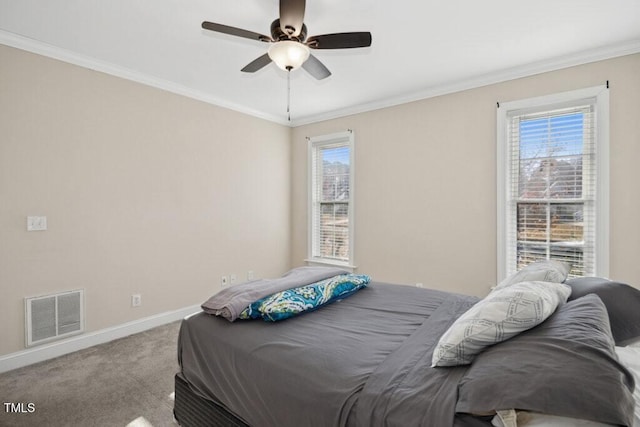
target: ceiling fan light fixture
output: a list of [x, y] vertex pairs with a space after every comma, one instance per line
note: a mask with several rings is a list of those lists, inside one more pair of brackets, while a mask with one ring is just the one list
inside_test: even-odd
[[268, 51], [268, 55], [271, 59], [280, 68], [284, 70], [292, 70], [300, 67], [308, 58], [310, 54], [309, 48], [305, 45], [299, 42], [288, 40], [273, 42]]

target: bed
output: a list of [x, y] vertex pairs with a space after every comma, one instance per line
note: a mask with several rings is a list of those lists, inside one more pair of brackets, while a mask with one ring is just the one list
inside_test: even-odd
[[[371, 281], [355, 290], [344, 293], [306, 312], [281, 321], [241, 320], [240, 309], [203, 304], [203, 311], [183, 319], [178, 340], [179, 373], [175, 377], [175, 418], [182, 427], [215, 426], [456, 426], [526, 425], [508, 418], [524, 414], [537, 414], [591, 421], [600, 425], [634, 425], [634, 373], [618, 358], [609, 315], [602, 298], [591, 292], [567, 302], [563, 301], [538, 324], [482, 347], [471, 359], [460, 363], [450, 362], [478, 343], [467, 342], [464, 352], [457, 348], [452, 359], [446, 357], [448, 344], [443, 341], [459, 323], [484, 304], [486, 299], [435, 290]], [[318, 277], [302, 280], [290, 272], [278, 280], [231, 287], [242, 308], [249, 301], [264, 300], [274, 282], [282, 289], [316, 283]], [[513, 290], [523, 283], [552, 283], [528, 280], [542, 277], [556, 281], [538, 267], [527, 277], [513, 277], [499, 285]], [[640, 336], [640, 318], [630, 328], [624, 318], [626, 341]], [[636, 299], [640, 292], [630, 286], [626, 291]], [[478, 318], [467, 320], [466, 331], [470, 322], [478, 325]], [[321, 273], [333, 278], [333, 273], [326, 269]], [[434, 363], [436, 353], [446, 355]], [[501, 326], [501, 334], [509, 331]]]

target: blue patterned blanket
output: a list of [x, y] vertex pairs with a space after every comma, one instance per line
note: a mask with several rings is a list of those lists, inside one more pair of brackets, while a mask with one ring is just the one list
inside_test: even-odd
[[240, 313], [238, 319], [253, 319], [262, 317], [266, 321], [279, 321], [313, 310], [337, 300], [346, 298], [367, 285], [371, 279], [367, 275], [343, 274], [309, 285], [298, 287], [275, 293], [252, 303]]

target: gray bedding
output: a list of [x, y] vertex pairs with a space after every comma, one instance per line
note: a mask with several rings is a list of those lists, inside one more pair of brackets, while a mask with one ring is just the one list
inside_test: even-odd
[[[430, 368], [432, 352], [439, 338], [455, 319], [476, 302], [478, 298], [406, 286], [371, 283], [368, 287], [345, 299], [304, 315], [277, 323], [269, 323], [258, 320], [229, 322], [223, 318], [201, 313], [184, 320], [180, 331], [178, 355], [183, 375], [195, 393], [221, 404], [251, 426], [445, 426], [482, 425], [482, 420], [464, 414], [470, 407], [458, 402], [459, 384], [466, 384], [468, 396], [488, 378], [468, 367]], [[576, 330], [561, 339], [577, 339], [593, 350], [592, 361], [580, 365], [571, 386], [578, 390], [594, 385], [582, 370], [607, 370], [610, 390], [614, 390], [620, 402], [597, 409], [582, 408], [585, 418], [597, 420], [605, 413], [608, 421], [615, 418], [622, 425], [629, 425], [633, 407], [628, 372], [616, 361], [613, 347], [588, 339], [589, 331]], [[509, 380], [517, 384], [525, 379], [530, 391], [536, 371], [534, 360], [525, 372], [515, 369]], [[505, 363], [504, 357], [516, 357], [511, 361], [516, 368], [518, 355], [497, 355], [484, 361], [494, 367]], [[588, 316], [603, 310], [603, 305], [587, 301]], [[595, 316], [604, 323], [600, 328], [610, 339], [606, 314]], [[538, 357], [554, 360], [553, 344]], [[509, 402], [519, 409], [528, 409], [525, 395], [520, 401]], [[581, 357], [568, 351], [560, 344], [562, 358]], [[490, 394], [501, 395], [501, 387], [494, 384]], [[544, 387], [555, 387], [547, 381], [538, 392], [545, 393]], [[580, 316], [585, 314], [578, 309], [569, 314]], [[563, 415], [562, 404], [558, 404], [558, 415]]]
[[633, 390], [634, 380], [632, 374], [618, 362], [605, 307], [598, 296], [591, 294], [563, 305], [544, 323], [480, 354], [470, 367], [460, 383], [457, 410], [463, 412], [481, 413], [496, 408], [521, 408], [524, 403], [527, 410], [543, 413], [585, 419], [616, 425], [630, 425], [634, 406], [633, 396], [628, 391]]
[[202, 306], [203, 311], [214, 315], [221, 316], [230, 321], [235, 321], [243, 310], [252, 303], [266, 296], [292, 288], [312, 284], [334, 276], [347, 273], [345, 270], [339, 268], [307, 266], [293, 269], [276, 279], [260, 279], [225, 288], [207, 300]]

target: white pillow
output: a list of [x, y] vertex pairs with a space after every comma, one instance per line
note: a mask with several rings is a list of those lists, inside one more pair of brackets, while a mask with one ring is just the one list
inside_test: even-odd
[[571, 292], [571, 288], [567, 285], [559, 283], [540, 281], [517, 283], [504, 288], [495, 290], [482, 300], [477, 303], [455, 321], [439, 340], [432, 357], [432, 366], [452, 366], [470, 364], [477, 355], [487, 347], [510, 338], [541, 323], [555, 311], [558, 305], [565, 303]]
[[640, 427], [640, 348], [633, 346], [628, 346], [626, 347], [615, 347], [615, 351], [619, 358], [621, 363], [631, 372], [635, 380], [635, 388], [633, 394], [636, 405], [635, 404], [634, 417], [634, 427]]
[[565, 281], [571, 268], [569, 263], [553, 260], [541, 260], [528, 265], [512, 275], [506, 278], [497, 285], [494, 290], [500, 289], [520, 282], [533, 281], [543, 281], [561, 283]]
[[[493, 427], [616, 427], [613, 425], [588, 420], [550, 415], [532, 412], [510, 410], [508, 411], [498, 411], [498, 414], [492, 420]], [[509, 419], [503, 420], [500, 416], [507, 412]]]

